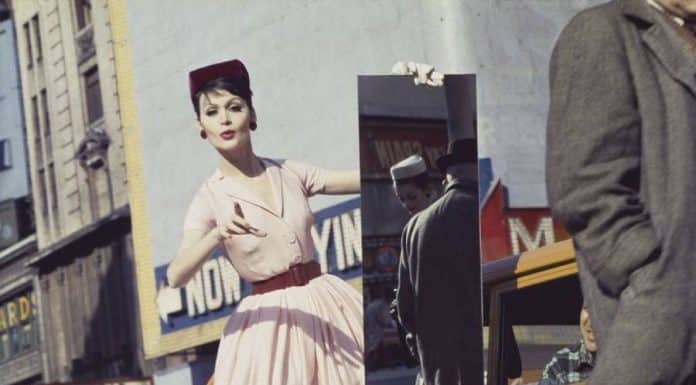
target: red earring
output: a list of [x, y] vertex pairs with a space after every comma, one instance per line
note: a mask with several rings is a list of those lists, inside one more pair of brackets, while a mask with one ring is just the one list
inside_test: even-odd
[[252, 130], [256, 130], [257, 126], [257, 123], [255, 122], [251, 122], [250, 125], [250, 129]]
[[206, 138], [207, 140], [207, 135], [205, 131], [204, 130], [200, 130], [199, 133], [200, 137], [205, 140]]

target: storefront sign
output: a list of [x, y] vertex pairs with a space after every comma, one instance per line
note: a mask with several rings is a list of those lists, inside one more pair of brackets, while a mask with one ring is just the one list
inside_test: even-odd
[[35, 293], [30, 290], [6, 299], [0, 302], [0, 362], [4, 361], [37, 348], [39, 343], [38, 336], [37, 310]]
[[487, 262], [531, 250], [569, 238], [567, 233], [560, 224], [554, 221], [548, 208], [508, 208], [505, 203], [504, 190], [500, 180], [496, 180], [492, 185], [489, 195], [482, 201], [481, 214], [481, 221], [482, 261]]
[[361, 123], [361, 136], [366, 136], [361, 141], [361, 169], [363, 178], [390, 178], [389, 170], [391, 166], [413, 154], [421, 155], [425, 161], [429, 170], [437, 171], [436, 159], [445, 154], [447, 149], [447, 135], [445, 122], [420, 122], [416, 120], [406, 121], [402, 123], [395, 121], [389, 121], [369, 120]]

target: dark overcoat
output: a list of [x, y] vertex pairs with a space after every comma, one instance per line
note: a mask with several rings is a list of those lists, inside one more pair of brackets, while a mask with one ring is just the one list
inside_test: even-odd
[[450, 385], [455, 384], [483, 384], [481, 300], [481, 276], [478, 233], [478, 204], [476, 196], [477, 183], [455, 180], [448, 185], [442, 197], [410, 220], [402, 233], [402, 244], [397, 295], [397, 303], [400, 319], [405, 329], [415, 335], [421, 367], [421, 372], [426, 384]]

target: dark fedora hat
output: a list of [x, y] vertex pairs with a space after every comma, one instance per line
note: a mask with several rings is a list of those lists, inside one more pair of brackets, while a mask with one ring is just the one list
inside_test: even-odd
[[197, 91], [207, 82], [220, 78], [231, 78], [238, 82], [243, 90], [250, 90], [250, 84], [249, 75], [246, 68], [242, 62], [237, 59], [217, 63], [196, 69], [189, 73], [189, 85], [191, 98], [193, 98]]
[[449, 166], [459, 163], [477, 163], [477, 140], [470, 138], [466, 139], [459, 139], [449, 143], [447, 154], [444, 155], [437, 159], [436, 163], [440, 171], [444, 174]]

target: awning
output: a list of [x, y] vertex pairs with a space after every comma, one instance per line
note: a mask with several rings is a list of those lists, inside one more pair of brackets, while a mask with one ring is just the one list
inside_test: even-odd
[[4, 249], [0, 253], [0, 265], [12, 261], [14, 257], [19, 256], [32, 251], [36, 249], [36, 239], [37, 239], [35, 234], [32, 234]]

